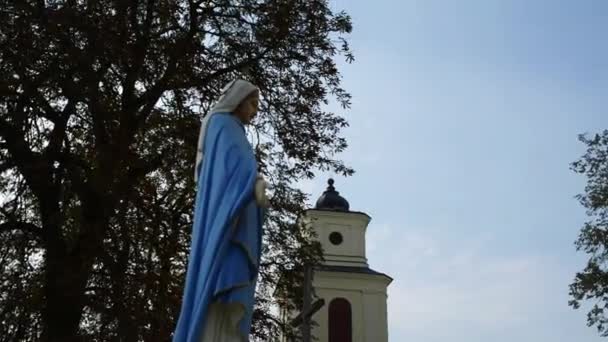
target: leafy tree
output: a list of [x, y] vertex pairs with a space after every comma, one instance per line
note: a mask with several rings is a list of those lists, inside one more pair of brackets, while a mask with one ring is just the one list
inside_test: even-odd
[[586, 208], [589, 219], [582, 228], [576, 244], [577, 249], [581, 250], [590, 255], [588, 262], [584, 269], [576, 274], [574, 281], [570, 286], [571, 306], [578, 309], [583, 301], [591, 301], [595, 303], [587, 314], [587, 322], [589, 326], [596, 326], [601, 336], [608, 336], [608, 311], [608, 251], [608, 129], [592, 136], [582, 135], [579, 140], [587, 146], [586, 153], [577, 161], [572, 164], [572, 170], [587, 177], [587, 182], [584, 193], [577, 196], [581, 204]]
[[[274, 206], [265, 228], [263, 256], [252, 335], [263, 340], [276, 336], [282, 327], [271, 309], [274, 302], [272, 293], [280, 275], [320, 256], [319, 248], [305, 239], [310, 232], [294, 223], [308, 196], [296, 188], [299, 180], [313, 177], [316, 170], [331, 170], [348, 176], [352, 171], [335, 156], [348, 146], [339, 131], [348, 124], [343, 117], [324, 108], [330, 100], [348, 108], [351, 96], [341, 88], [335, 57], [353, 59], [345, 36], [352, 30], [349, 15], [331, 10], [327, 0], [5, 0], [0, 13], [0, 341], [169, 341], [179, 310], [188, 252], [194, 194], [193, 165], [200, 118], [206, 114], [224, 84], [235, 77], [245, 77], [260, 87], [263, 99], [260, 113], [250, 131], [262, 171], [272, 185]], [[298, 271], [284, 283], [298, 294]]]

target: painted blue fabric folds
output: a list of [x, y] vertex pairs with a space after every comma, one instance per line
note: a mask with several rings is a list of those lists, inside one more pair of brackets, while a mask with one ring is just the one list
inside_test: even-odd
[[247, 140], [243, 125], [238, 119], [229, 113], [214, 113], [207, 125], [204, 146], [204, 158], [199, 170], [192, 239], [181, 312], [173, 338], [173, 342], [198, 342], [201, 335], [209, 305], [214, 302], [239, 303], [243, 305], [246, 313], [237, 326], [245, 341], [250, 331], [256, 281], [260, 257], [263, 213], [256, 203], [254, 193], [257, 171], [257, 163], [251, 146]]

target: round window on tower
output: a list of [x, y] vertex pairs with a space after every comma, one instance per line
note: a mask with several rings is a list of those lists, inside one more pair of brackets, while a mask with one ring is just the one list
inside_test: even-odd
[[340, 245], [343, 241], [343, 237], [341, 233], [337, 232], [332, 232], [329, 236], [329, 238], [330, 242], [334, 245]]

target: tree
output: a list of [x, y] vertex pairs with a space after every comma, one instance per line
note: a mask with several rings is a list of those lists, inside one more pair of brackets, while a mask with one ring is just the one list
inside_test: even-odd
[[581, 135], [579, 140], [585, 144], [587, 148], [586, 153], [577, 161], [572, 164], [572, 168], [575, 172], [586, 176], [587, 180], [584, 194], [577, 196], [581, 204], [585, 207], [590, 218], [582, 228], [576, 244], [577, 250], [581, 250], [590, 255], [589, 259], [584, 269], [576, 274], [574, 281], [570, 286], [570, 305], [578, 309], [583, 301], [593, 301], [594, 305], [587, 314], [587, 322], [589, 326], [596, 326], [601, 336], [608, 336], [608, 277], [608, 129], [592, 136]]
[[332, 99], [347, 109], [351, 97], [340, 85], [340, 76], [334, 60], [339, 55], [353, 61], [345, 35], [351, 32], [350, 16], [330, 9], [327, 0], [6, 0], [0, 11], [0, 242], [0, 341], [169, 341], [178, 314], [187, 259], [194, 197], [193, 165], [200, 118], [206, 114], [224, 84], [235, 77], [245, 77], [260, 87], [262, 95], [261, 111], [250, 131], [262, 171], [273, 186], [273, 208], [265, 228], [262, 265], [252, 335], [258, 339], [267, 339], [283, 328], [272, 313], [272, 293], [280, 274], [296, 273], [287, 284], [298, 294], [298, 272], [289, 272], [305, 261], [319, 259], [319, 247], [306, 239], [310, 232], [294, 223], [308, 196], [296, 187], [298, 180], [313, 177], [317, 169], [349, 175], [353, 172], [335, 156], [348, 146], [339, 131], [348, 124], [344, 117], [323, 108]]

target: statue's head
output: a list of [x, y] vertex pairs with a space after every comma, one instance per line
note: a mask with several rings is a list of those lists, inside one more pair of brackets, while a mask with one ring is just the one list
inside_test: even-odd
[[216, 104], [212, 110], [212, 112], [229, 112], [236, 116], [245, 124], [249, 124], [254, 117], [258, 110], [259, 102], [259, 89], [251, 83], [247, 81], [238, 79], [230, 82], [222, 89], [222, 93]]
[[259, 91], [256, 89], [244, 98], [237, 107], [234, 111], [233, 114], [239, 118], [244, 124], [249, 124], [258, 112], [259, 104]]

